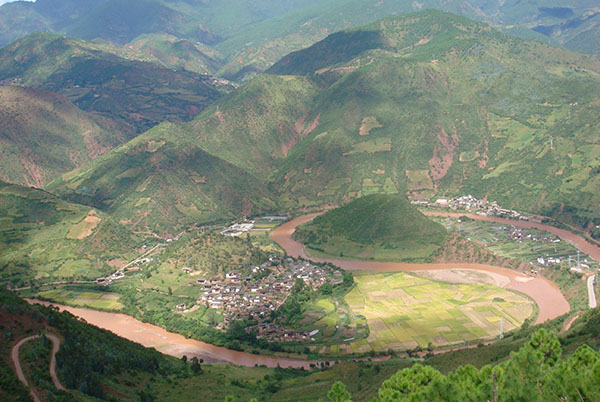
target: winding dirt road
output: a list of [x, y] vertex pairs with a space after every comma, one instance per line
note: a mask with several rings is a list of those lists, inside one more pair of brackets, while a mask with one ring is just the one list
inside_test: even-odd
[[[25, 386], [30, 388], [31, 395], [36, 402], [39, 402], [40, 400], [35, 390], [29, 384], [23, 372], [19, 357], [19, 349], [25, 342], [42, 337], [39, 335], [33, 335], [35, 336], [30, 336], [19, 341], [12, 349], [11, 354], [11, 358], [15, 367], [18, 378]], [[66, 391], [66, 389], [60, 382], [56, 373], [56, 354], [60, 348], [60, 339], [53, 334], [44, 334], [53, 344], [49, 371], [55, 387], [60, 390]]]
[[319, 213], [299, 217], [284, 224], [274, 230], [271, 234], [272, 239], [280, 245], [290, 256], [308, 259], [318, 262], [328, 262], [350, 271], [401, 272], [399, 271], [410, 272], [437, 270], [467, 269], [487, 272], [504, 276], [509, 281], [502, 287], [523, 293], [532, 298], [538, 304], [539, 312], [536, 323], [537, 324], [562, 316], [570, 311], [570, 305], [558, 287], [552, 282], [544, 278], [530, 277], [512, 270], [495, 266], [480, 264], [419, 264], [392, 262], [381, 262], [350, 260], [334, 258], [320, 258], [310, 257], [306, 254], [304, 245], [293, 239], [292, 235], [297, 227], [314, 219]]

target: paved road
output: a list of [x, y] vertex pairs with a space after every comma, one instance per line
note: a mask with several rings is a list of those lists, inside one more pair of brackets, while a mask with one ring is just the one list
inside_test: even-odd
[[597, 302], [595, 294], [594, 283], [593, 283], [595, 276], [596, 275], [591, 275], [593, 276], [588, 277], [587, 283], [588, 287], [589, 307], [593, 308], [597, 307]]
[[[19, 350], [22, 345], [30, 340], [39, 338], [41, 335], [34, 335], [23, 339], [14, 346], [11, 352], [11, 358], [15, 367], [18, 378], [26, 387], [30, 387], [22, 369], [19, 357]], [[60, 390], [67, 390], [60, 382], [56, 373], [56, 354], [59, 350], [60, 346], [60, 342], [59, 338], [52, 334], [46, 334], [44, 335], [53, 342], [53, 346], [50, 364], [50, 374], [55, 387]], [[30, 391], [34, 401], [39, 402], [41, 401], [35, 391], [31, 386]]]

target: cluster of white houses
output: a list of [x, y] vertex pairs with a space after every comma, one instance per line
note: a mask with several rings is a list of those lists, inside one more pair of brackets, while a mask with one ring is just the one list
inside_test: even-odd
[[[198, 279], [197, 284], [202, 286], [204, 290], [203, 295], [199, 298], [198, 303], [208, 308], [217, 309], [223, 313], [224, 319], [218, 326], [220, 330], [228, 327], [232, 320], [256, 320], [259, 324], [256, 328], [258, 335], [272, 339], [279, 336], [284, 337], [285, 330], [273, 330], [274, 326], [259, 325], [266, 321], [270, 321], [275, 311], [285, 302], [297, 280], [302, 280], [309, 286], [316, 290], [326, 283], [333, 285], [343, 283], [343, 278], [341, 273], [329, 267], [315, 265], [305, 261], [288, 258], [284, 260], [272, 255], [269, 260], [261, 265], [229, 272], [224, 276], [216, 277], [209, 279]], [[289, 340], [296, 340], [297, 336], [293, 335]]]
[[455, 210], [464, 210], [476, 213], [480, 215], [494, 216], [525, 220], [529, 220], [528, 217], [516, 211], [500, 207], [497, 202], [493, 201], [489, 202], [484, 199], [478, 199], [471, 195], [466, 195], [447, 199], [437, 199], [434, 201], [427, 199], [414, 199], [411, 201], [413, 204], [434, 207], [446, 207]]

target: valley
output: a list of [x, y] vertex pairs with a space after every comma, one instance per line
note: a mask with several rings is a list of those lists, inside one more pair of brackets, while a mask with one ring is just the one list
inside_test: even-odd
[[600, 315], [597, 306], [600, 266], [600, 105], [599, 10], [592, 0], [555, 1], [551, 4], [425, 0], [419, 3], [366, 0], [236, 0], [232, 2], [145, 0], [14, 0], [0, 6], [0, 128], [0, 348], [0, 400], [26, 401], [159, 400], [289, 401], [294, 400], [364, 401], [455, 400], [600, 400]]

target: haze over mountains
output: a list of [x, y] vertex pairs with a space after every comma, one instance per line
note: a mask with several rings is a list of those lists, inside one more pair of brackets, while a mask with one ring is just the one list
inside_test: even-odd
[[545, 40], [564, 47], [597, 55], [600, 50], [599, 29], [600, 9], [594, 0], [557, 1], [544, 5], [518, 1], [451, 1], [427, 0], [422, 2], [363, 0], [338, 0], [319, 2], [313, 0], [272, 2], [260, 0], [240, 0], [235, 2], [203, 1], [172, 2], [161, 0], [146, 0], [124, 1], [120, 0], [82, 1], [43, 0], [33, 3], [20, 1], [3, 5], [0, 15], [0, 44], [7, 44], [34, 31], [48, 31], [89, 39], [99, 39], [121, 45], [126, 44], [145, 34], [164, 33], [214, 48], [224, 57], [220, 74], [228, 79], [239, 80], [264, 70], [287, 53], [308, 46], [334, 32], [372, 22], [385, 17], [432, 8], [459, 14], [491, 24], [516, 36]]

